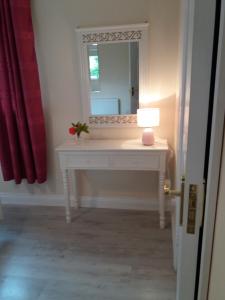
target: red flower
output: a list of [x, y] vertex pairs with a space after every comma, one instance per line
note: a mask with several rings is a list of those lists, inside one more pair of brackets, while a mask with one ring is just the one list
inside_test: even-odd
[[69, 132], [71, 135], [75, 135], [76, 133], [76, 128], [72, 127], [69, 128]]

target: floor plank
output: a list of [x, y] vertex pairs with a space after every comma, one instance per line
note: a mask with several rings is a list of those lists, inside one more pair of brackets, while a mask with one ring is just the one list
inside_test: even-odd
[[157, 212], [98, 209], [82, 209], [73, 212], [73, 221], [70, 225], [65, 223], [64, 210], [58, 207], [4, 207], [4, 221], [0, 226], [0, 300], [84, 300], [88, 299], [95, 300], [129, 300], [175, 300], [176, 277], [172, 267], [172, 252], [171, 229], [160, 230], [158, 226], [158, 216]]

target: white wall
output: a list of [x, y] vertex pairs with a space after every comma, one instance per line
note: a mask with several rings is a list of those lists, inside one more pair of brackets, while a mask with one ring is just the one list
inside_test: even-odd
[[[40, 194], [63, 194], [62, 181], [57, 158], [54, 151], [55, 146], [69, 138], [67, 131], [71, 121], [81, 120], [82, 113], [82, 106], [80, 94], [78, 57], [75, 30], [76, 26], [103, 26], [138, 23], [148, 21], [150, 33], [150, 50], [149, 54], [151, 69], [150, 83], [151, 93], [151, 100], [161, 100], [155, 105], [161, 107], [161, 126], [155, 131], [159, 136], [168, 138], [170, 144], [174, 145], [174, 129], [175, 113], [178, 47], [179, 15], [179, 0], [91, 0], [32, 0], [32, 11], [42, 91], [42, 95], [46, 121], [48, 145], [48, 181], [41, 185], [29, 185], [25, 183], [17, 186], [13, 182], [5, 183], [0, 183], [1, 192]], [[157, 190], [157, 178], [153, 176], [148, 177], [145, 172], [99, 172], [84, 172], [81, 191], [85, 195], [114, 195], [116, 190], [117, 195], [139, 195], [150, 196], [152, 192]], [[140, 129], [129, 129], [106, 129], [92, 130], [91, 135], [95, 137], [118, 138], [118, 137], [135, 138], [140, 136]]]
[[221, 172], [220, 183], [216, 220], [215, 230], [214, 243], [212, 260], [212, 264], [210, 280], [209, 296], [209, 300], [225, 300], [225, 139], [224, 137], [223, 154]]

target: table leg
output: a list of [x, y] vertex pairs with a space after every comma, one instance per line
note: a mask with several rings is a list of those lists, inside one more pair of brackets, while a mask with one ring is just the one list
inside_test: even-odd
[[73, 177], [74, 197], [74, 202], [75, 208], [79, 208], [80, 206], [79, 192], [78, 185], [78, 172], [80, 171], [73, 170], [72, 177], [73, 175], [72, 179]]
[[69, 178], [69, 171], [66, 169], [62, 171], [63, 179], [64, 190], [65, 202], [66, 221], [68, 223], [72, 222], [71, 221], [71, 212], [70, 195]]
[[160, 224], [160, 228], [163, 229], [165, 228], [165, 205], [164, 188], [164, 181], [165, 177], [164, 172], [160, 171], [159, 174], [159, 208]]

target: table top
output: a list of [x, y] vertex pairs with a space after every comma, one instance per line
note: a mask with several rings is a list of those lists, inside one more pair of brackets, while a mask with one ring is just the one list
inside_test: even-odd
[[151, 146], [147, 146], [143, 145], [140, 139], [104, 139], [86, 139], [82, 140], [77, 141], [79, 142], [73, 141], [68, 141], [60, 145], [55, 150], [59, 152], [72, 151], [125, 151], [123, 150], [130, 151], [134, 151], [138, 150], [145, 151], [167, 151], [168, 147], [167, 140], [161, 139], [156, 139], [156, 140], [155, 144]]

